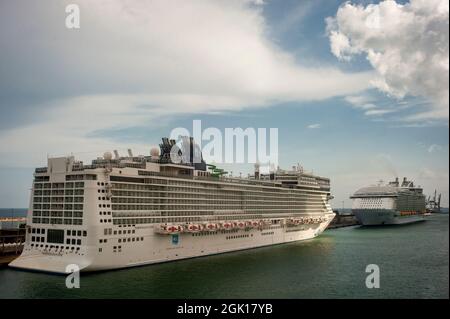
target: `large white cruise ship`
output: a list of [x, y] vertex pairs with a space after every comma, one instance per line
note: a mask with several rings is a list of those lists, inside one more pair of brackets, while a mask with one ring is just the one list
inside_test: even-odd
[[171, 161], [169, 153], [175, 142], [164, 137], [159, 149], [152, 149], [149, 156], [133, 156], [130, 150], [127, 157], [122, 157], [115, 151], [115, 156], [108, 152], [88, 165], [69, 157], [49, 158], [47, 167], [35, 169], [27, 222], [26, 241], [23, 253], [9, 266], [26, 269], [60, 273], [67, 273], [67, 265], [76, 264], [81, 271], [95, 271], [128, 267], [227, 252], [314, 238], [324, 231], [335, 215], [327, 201], [331, 198], [329, 179], [306, 173], [298, 166], [289, 171], [279, 169], [269, 174], [261, 174], [256, 164], [254, 176], [246, 178], [226, 177], [223, 171], [202, 161], [198, 163], [187, 161], [176, 164]]
[[413, 182], [408, 180], [405, 176], [401, 184], [398, 178], [386, 185], [381, 185], [364, 187], [355, 192], [350, 198], [353, 199], [352, 210], [359, 222], [363, 225], [376, 225], [403, 224], [425, 220], [426, 205], [422, 187], [415, 186]]

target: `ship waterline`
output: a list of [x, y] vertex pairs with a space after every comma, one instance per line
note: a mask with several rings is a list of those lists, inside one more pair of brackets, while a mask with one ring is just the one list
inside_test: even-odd
[[[320, 235], [329, 223], [325, 222], [311, 227], [304, 227], [286, 232], [281, 229], [268, 228], [263, 231], [257, 230], [229, 232], [220, 231], [209, 233], [171, 235], [167, 237], [157, 236], [150, 230], [147, 237], [139, 243], [134, 243], [128, 253], [124, 254], [126, 244], [122, 245], [123, 249], [114, 251], [114, 243], [102, 246], [103, 251], [113, 250], [113, 254], [97, 254], [98, 246], [87, 247], [82, 255], [66, 254], [60, 252], [24, 253], [9, 265], [19, 268], [59, 273], [66, 273], [69, 265], [77, 265], [81, 271], [95, 271], [124, 268], [188, 258], [224, 253], [253, 248], [310, 239]], [[176, 247], [173, 241], [177, 241]]]
[[370, 210], [355, 210], [355, 215], [358, 220], [361, 224], [365, 226], [380, 225], [399, 225], [411, 223], [416, 222], [425, 221], [425, 215], [419, 212], [411, 214], [407, 216], [402, 216], [397, 212], [393, 210], [389, 210], [380, 210], [375, 213]]
[[66, 266], [75, 264], [83, 271], [94, 271], [129, 267], [241, 250], [314, 238], [324, 231], [334, 216], [328, 201], [330, 197], [330, 186], [329, 179], [309, 174], [298, 168], [288, 171], [279, 169], [269, 174], [261, 174], [255, 166], [255, 175], [248, 178], [226, 178], [223, 171], [211, 165], [209, 171], [205, 162], [193, 163], [187, 158], [181, 163], [173, 163], [168, 155], [175, 142], [164, 139], [159, 150], [152, 149], [151, 156], [140, 156], [114, 157], [109, 153], [87, 165], [77, 161], [73, 157], [49, 158], [47, 167], [35, 170], [30, 206], [27, 218], [26, 242], [22, 255], [9, 265], [13, 267], [60, 273], [73, 271]]

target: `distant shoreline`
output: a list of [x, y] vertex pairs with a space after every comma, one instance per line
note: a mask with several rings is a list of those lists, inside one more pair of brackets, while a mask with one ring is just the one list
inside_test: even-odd
[[26, 217], [28, 209], [29, 208], [0, 208], [0, 217]]

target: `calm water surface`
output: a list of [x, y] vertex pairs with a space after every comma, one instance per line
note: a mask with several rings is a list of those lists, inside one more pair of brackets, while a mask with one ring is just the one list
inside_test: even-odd
[[[81, 275], [81, 289], [66, 289], [65, 277], [0, 268], [0, 298], [206, 298], [449, 298], [449, 215], [434, 215], [428, 221], [410, 225], [374, 228], [355, 227], [330, 230], [313, 240], [187, 260], [116, 271]], [[379, 289], [367, 289], [365, 285], [365, 269], [368, 264], [376, 264], [380, 267], [381, 279]]]

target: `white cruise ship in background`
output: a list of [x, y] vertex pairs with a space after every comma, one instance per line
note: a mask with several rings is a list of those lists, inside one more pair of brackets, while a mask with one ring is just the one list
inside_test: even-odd
[[255, 175], [248, 178], [237, 178], [225, 177], [226, 172], [204, 162], [193, 164], [192, 160], [176, 164], [170, 161], [170, 152], [175, 142], [164, 137], [159, 149], [152, 149], [149, 156], [133, 156], [130, 150], [127, 157], [122, 157], [115, 151], [115, 156], [108, 152], [87, 166], [71, 157], [49, 158], [47, 167], [37, 168], [35, 172], [27, 221], [26, 243], [22, 255], [9, 265], [19, 268], [61, 273], [65, 273], [67, 265], [76, 264], [83, 271], [94, 271], [128, 267], [233, 251], [314, 238], [324, 231], [334, 216], [328, 201], [330, 197], [330, 183], [329, 179], [306, 173], [298, 167], [290, 171], [278, 170], [269, 174], [261, 174], [255, 165]]
[[403, 224], [425, 220], [426, 204], [425, 197], [423, 193], [423, 189], [414, 185], [413, 181], [408, 181], [406, 176], [400, 185], [399, 178], [394, 181], [384, 185], [373, 186], [361, 188], [350, 197], [353, 201], [352, 206], [352, 210], [359, 222], [363, 225], [376, 225]]

